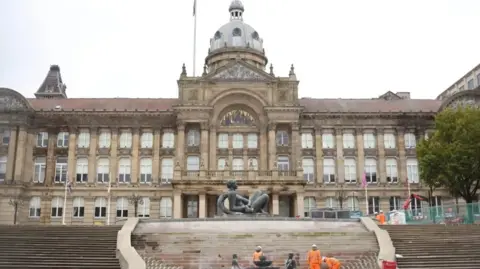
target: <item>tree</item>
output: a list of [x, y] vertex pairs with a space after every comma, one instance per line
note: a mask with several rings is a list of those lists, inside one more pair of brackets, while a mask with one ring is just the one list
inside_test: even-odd
[[430, 138], [422, 140], [417, 147], [417, 154], [419, 161], [420, 176], [425, 183], [429, 186], [431, 191], [439, 187], [445, 187], [451, 194], [461, 196], [468, 204], [478, 200], [477, 194], [480, 184], [480, 110], [472, 107], [461, 107], [456, 109], [447, 109], [436, 115], [435, 122], [435, 132]]

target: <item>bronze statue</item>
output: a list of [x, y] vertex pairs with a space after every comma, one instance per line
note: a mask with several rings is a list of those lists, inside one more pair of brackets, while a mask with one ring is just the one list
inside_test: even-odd
[[[229, 180], [226, 185], [228, 190], [225, 194], [220, 195], [217, 201], [217, 206], [220, 212], [228, 215], [231, 214], [247, 214], [266, 213], [268, 212], [267, 208], [268, 206], [269, 198], [268, 194], [260, 190], [256, 191], [249, 200], [242, 196], [237, 193], [237, 185], [236, 180]], [[228, 210], [225, 206], [225, 202], [228, 198], [229, 204]]]

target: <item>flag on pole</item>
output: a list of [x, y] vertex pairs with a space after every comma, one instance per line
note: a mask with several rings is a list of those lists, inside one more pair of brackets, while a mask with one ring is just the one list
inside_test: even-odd
[[365, 171], [363, 174], [362, 181], [361, 185], [362, 183], [362, 188], [365, 188], [366, 189], [368, 185], [366, 173]]
[[194, 0], [193, 12], [193, 16], [196, 16], [196, 10], [197, 2], [198, 1]]
[[66, 185], [66, 187], [68, 194], [71, 194], [73, 190], [72, 182], [69, 180], [67, 180]]

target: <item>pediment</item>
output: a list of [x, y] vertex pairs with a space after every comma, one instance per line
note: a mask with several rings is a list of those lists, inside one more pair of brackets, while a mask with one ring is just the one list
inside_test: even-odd
[[1, 90], [0, 88], [0, 111], [26, 111], [31, 110], [31, 108], [27, 101], [21, 95], [14, 91], [9, 89], [2, 88]]
[[401, 97], [394, 93], [390, 91], [388, 91], [388, 92], [380, 96], [379, 99], [383, 99], [388, 101], [391, 100], [398, 100], [402, 99]]
[[225, 81], [269, 81], [273, 79], [273, 77], [263, 71], [256, 68], [252, 66], [252, 67], [245, 63], [237, 62], [231, 64], [219, 69], [219, 70], [207, 78], [214, 80]]

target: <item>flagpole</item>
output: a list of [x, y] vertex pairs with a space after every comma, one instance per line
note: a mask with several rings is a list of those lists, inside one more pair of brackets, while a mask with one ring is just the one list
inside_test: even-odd
[[196, 72], [196, 42], [197, 24], [197, 0], [194, 0], [194, 8], [193, 12], [194, 20], [194, 24], [193, 49], [193, 75], [195, 78]]
[[110, 215], [111, 199], [111, 178], [109, 173], [108, 189], [107, 190], [108, 195], [107, 208], [107, 225], [110, 225]]
[[366, 211], [367, 216], [368, 214], [368, 190], [367, 186], [368, 186], [366, 183], [365, 188], [365, 195]]
[[410, 182], [408, 178], [407, 177], [407, 184], [408, 194], [408, 198], [410, 202], [409, 204], [410, 212], [412, 209], [411, 197], [411, 193]]
[[66, 217], [66, 210], [67, 202], [68, 186], [68, 175], [66, 180], [65, 180], [64, 197], [63, 205], [62, 220], [62, 225], [66, 225], [65, 219]]

